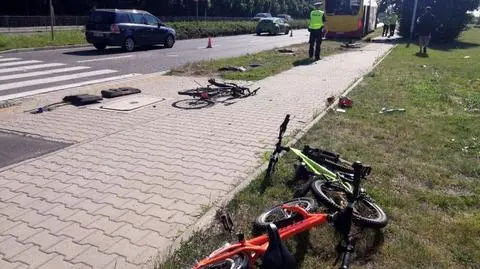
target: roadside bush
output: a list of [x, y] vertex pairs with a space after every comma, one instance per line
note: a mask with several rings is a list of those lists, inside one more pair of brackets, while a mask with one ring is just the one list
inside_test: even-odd
[[[166, 22], [167, 25], [175, 29], [177, 33], [177, 39], [181, 39], [202, 38], [210, 36], [225, 36], [245, 34], [254, 34], [257, 22], [253, 21], [207, 21], [191, 22], [181, 21], [179, 22]], [[308, 23], [308, 20], [296, 20], [289, 23], [293, 29], [306, 28]]]

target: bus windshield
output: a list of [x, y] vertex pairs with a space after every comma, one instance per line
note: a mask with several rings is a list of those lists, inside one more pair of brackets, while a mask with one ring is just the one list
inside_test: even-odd
[[325, 3], [326, 14], [345, 15], [356, 15], [358, 14], [363, 1], [361, 0], [326, 0]]

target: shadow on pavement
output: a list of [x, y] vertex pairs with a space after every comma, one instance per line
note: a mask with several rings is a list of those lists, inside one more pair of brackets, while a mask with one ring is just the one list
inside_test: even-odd
[[[123, 48], [119, 47], [115, 47], [111, 48], [108, 48], [104, 50], [98, 50], [94, 48], [93, 48], [89, 50], [84, 50], [72, 51], [64, 52], [63, 54], [78, 56], [87, 56], [104, 55], [108, 55], [121, 54], [128, 53], [123, 50]], [[152, 46], [150, 47], [143, 47], [137, 48], [132, 52], [140, 51], [157, 50], [166, 48], [163, 46]]]
[[312, 58], [303, 58], [305, 59], [298, 60], [293, 63], [294, 66], [309, 65], [315, 62]]

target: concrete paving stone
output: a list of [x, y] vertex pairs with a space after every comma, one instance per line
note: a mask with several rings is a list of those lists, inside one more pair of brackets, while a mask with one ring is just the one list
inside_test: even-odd
[[143, 212], [142, 211], [142, 215], [149, 217], [149, 216], [158, 218], [165, 221], [166, 220], [170, 217], [175, 214], [176, 211], [171, 211], [173, 210], [167, 209], [169, 205], [161, 206], [157, 205], [152, 205], [150, 208]]
[[110, 268], [119, 269], [142, 269], [147, 267], [141, 266], [127, 262], [125, 258], [123, 257], [117, 257], [117, 258], [113, 260], [113, 261], [102, 268], [100, 269], [112, 269]]
[[111, 232], [111, 236], [117, 237], [121, 237], [127, 239], [133, 244], [152, 232], [148, 230], [144, 230], [134, 227], [132, 224], [128, 223], [115, 230], [112, 234]]
[[108, 217], [103, 216], [101, 217], [95, 221], [87, 225], [86, 228], [91, 228], [99, 230], [101, 230], [107, 235], [112, 233], [120, 227], [126, 224], [125, 222], [119, 222], [108, 218]]
[[62, 204], [57, 204], [56, 206], [44, 212], [43, 214], [48, 215], [56, 216], [63, 220], [67, 220], [69, 216], [71, 216], [79, 212], [81, 210], [79, 209], [75, 209], [69, 208]]
[[45, 252], [47, 249], [53, 246], [64, 239], [66, 238], [64, 237], [51, 234], [48, 230], [41, 228], [41, 232], [35, 234], [28, 238], [24, 240], [26, 244], [27, 243], [28, 243], [39, 246], [41, 250]]
[[149, 216], [140, 215], [133, 211], [129, 210], [124, 214], [113, 219], [116, 221], [125, 223], [129, 223], [138, 227], [140, 223], [142, 223], [149, 219]]
[[87, 250], [83, 252], [70, 261], [73, 263], [83, 263], [88, 265], [94, 268], [103, 268], [107, 265], [111, 263], [113, 261], [119, 256], [115, 255], [109, 255], [99, 251], [97, 247], [90, 246]]
[[81, 224], [81, 226], [86, 227], [88, 227], [88, 225], [96, 221], [97, 221], [102, 217], [98, 215], [94, 215], [84, 210], [80, 209], [74, 214], [69, 216], [65, 216], [64, 218], [65, 220], [75, 222]]
[[9, 200], [20, 194], [19, 192], [14, 192], [7, 188], [0, 187], [0, 201], [4, 202]]
[[53, 252], [61, 255], [65, 257], [66, 260], [71, 260], [75, 257], [77, 256], [91, 247], [91, 245], [87, 244], [79, 244], [75, 242], [70, 238], [64, 238], [63, 240], [52, 246], [45, 251], [45, 252], [49, 253], [53, 253]]
[[75, 203], [76, 201], [75, 200], [71, 200], [73, 205], [74, 202], [75, 204], [74, 203], [74, 208], [82, 209], [94, 215], [103, 215], [100, 213], [94, 213], [106, 206], [105, 204], [94, 202], [92, 200], [86, 199], [78, 199], [79, 203]]
[[[145, 212], [148, 209], [154, 205], [154, 204], [142, 202], [136, 200], [135, 201], [133, 197], [130, 201], [122, 205], [122, 208], [128, 209], [133, 211], [140, 215], [145, 215], [141, 212]], [[142, 195], [139, 194], [138, 197], [144, 201], [149, 199], [149, 198], [153, 196], [153, 194], [145, 195], [144, 196], [142, 192]]]
[[181, 224], [185, 226], [189, 226], [193, 224], [194, 224], [197, 219], [198, 218], [194, 217], [184, 214], [178, 212], [174, 214], [167, 219], [167, 222], [173, 223], [177, 223]]
[[[13, 219], [18, 216], [21, 215], [25, 214], [28, 210], [28, 209], [23, 208], [14, 203], [8, 203], [8, 205], [0, 210], [0, 214], [1, 214], [10, 218]], [[4, 227], [0, 227], [0, 229], [2, 228]]]
[[10, 189], [12, 191], [17, 192], [19, 190], [29, 186], [29, 185], [16, 180], [15, 181], [11, 181], [8, 183], [3, 185], [2, 187]]
[[50, 216], [49, 218], [44, 221], [37, 224], [36, 223], [36, 227], [45, 228], [43, 229], [49, 230], [50, 233], [55, 234], [56, 234], [61, 230], [73, 223], [71, 222], [62, 221], [55, 216]]
[[11, 235], [15, 237], [16, 237], [17, 241], [22, 242], [23, 242], [28, 238], [43, 231], [44, 230], [40, 228], [36, 228], [29, 226], [26, 222], [22, 222], [2, 232], [5, 235]]
[[[4, 258], [10, 262], [14, 262], [17, 260], [12, 260], [11, 258], [33, 246], [32, 244], [26, 244], [18, 242], [15, 237], [11, 236], [5, 236], [1, 235], [0, 237], [4, 237], [3, 238], [7, 237], [7, 239], [1, 242], [0, 247], [0, 252], [3, 256], [3, 260]], [[22, 262], [25, 263], [27, 262]]]
[[104, 252], [109, 248], [114, 245], [119, 241], [123, 238], [122, 237], [116, 236], [106, 235], [103, 231], [97, 230], [95, 232], [86, 237], [80, 241], [78, 242], [81, 244], [87, 244], [95, 246], [101, 251]]
[[[22, 223], [21, 221], [11, 220], [8, 215], [0, 215], [0, 235], [1, 235], [6, 231]], [[3, 239], [6, 239], [6, 237], [3, 237]]]
[[64, 206], [75, 209], [83, 209], [90, 208], [88, 202], [92, 200], [90, 200], [86, 198], [76, 197], [69, 193], [62, 193], [62, 195], [51, 201], [49, 202], [53, 203], [66, 205]]
[[27, 265], [19, 262], [12, 262], [2, 259], [0, 259], [0, 268], [5, 269], [17, 269], [22, 268], [21, 265], [24, 268], [27, 268]]
[[80, 241], [94, 232], [95, 232], [95, 229], [91, 229], [89, 228], [83, 227], [79, 224], [74, 222], [71, 222], [69, 226], [67, 226], [63, 229], [56, 232], [54, 233], [57, 235], [62, 235], [71, 238], [76, 242], [80, 242]]
[[157, 232], [152, 231], [148, 233], [147, 234], [147, 235], [140, 239], [133, 242], [135, 244], [141, 246], [149, 246], [157, 249], [162, 252], [165, 249], [169, 246], [172, 241], [172, 240], [166, 238], [166, 237], [162, 236]]
[[144, 264], [149, 257], [156, 254], [157, 250], [153, 248], [146, 246], [138, 247], [140, 246], [132, 245], [127, 239], [122, 239], [106, 251], [106, 253], [111, 254], [116, 254], [120, 256], [125, 257], [127, 262], [129, 262], [138, 265]]
[[103, 206], [92, 213], [96, 215], [101, 215], [107, 217], [108, 217], [111, 219], [116, 219], [121, 216], [127, 213], [129, 211], [128, 210], [116, 208], [109, 204], [100, 204]]
[[55, 190], [44, 188], [46, 189], [42, 192], [38, 193], [34, 195], [33, 194], [29, 196], [36, 198], [41, 198], [46, 200], [47, 201], [53, 201], [57, 198], [63, 195], [63, 193], [61, 193], [54, 191]]
[[[27, 195], [29, 196], [24, 199], [26, 199], [30, 198], [31, 199], [37, 199], [31, 197], [37, 197], [39, 193], [40, 193], [47, 189], [42, 186], [35, 185], [31, 184], [30, 184], [25, 187], [18, 190], [15, 192], [25, 194], [25, 195], [21, 197], [25, 197]], [[19, 196], [17, 199], [20, 198]]]
[[30, 268], [36, 268], [52, 259], [57, 255], [55, 254], [48, 254], [40, 250], [38, 246], [31, 246], [31, 247], [11, 258], [12, 261], [23, 262], [29, 265]]
[[183, 226], [179, 224], [174, 224], [165, 222], [158, 218], [152, 217], [150, 217], [146, 222], [141, 224], [139, 228], [145, 229], [149, 229], [152, 231], [159, 231], [160, 235], [164, 236], [168, 238], [172, 238], [172, 235], [169, 235], [168, 232], [170, 230], [175, 226]]
[[50, 217], [49, 215], [43, 215], [39, 213], [35, 210], [34, 209], [30, 209], [21, 215], [19, 215], [12, 219], [16, 221], [20, 221], [24, 222], [33, 227], [36, 227], [36, 223], [37, 224], [41, 222], [44, 221]]
[[52, 202], [44, 200], [45, 199], [39, 198], [37, 198], [33, 200], [29, 203], [25, 205], [23, 205], [29, 209], [33, 209], [37, 211], [38, 213], [43, 214], [47, 211], [59, 205], [60, 203], [53, 201]]
[[88, 199], [94, 201], [102, 201], [108, 197], [112, 195], [113, 194], [111, 194], [101, 191], [100, 190], [91, 188], [87, 185], [84, 187], [90, 188], [89, 190], [85, 192], [80, 195], [75, 195], [75, 196]]
[[89, 269], [95, 269], [91, 266], [87, 265], [83, 263], [80, 263], [74, 264], [66, 260], [65, 260], [64, 256], [60, 255], [56, 255], [56, 256], [47, 262], [41, 265], [38, 269]]

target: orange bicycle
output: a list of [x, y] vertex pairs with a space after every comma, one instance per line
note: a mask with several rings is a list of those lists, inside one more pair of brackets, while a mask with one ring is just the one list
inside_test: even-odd
[[[254, 267], [259, 259], [262, 259], [261, 269], [295, 269], [299, 267], [293, 255], [285, 246], [282, 241], [291, 237], [320, 225], [327, 223], [331, 223], [343, 236], [342, 242], [337, 247], [337, 251], [344, 256], [340, 268], [345, 269], [349, 268], [350, 258], [354, 248], [354, 243], [350, 235], [353, 213], [353, 206], [360, 191], [360, 186], [361, 176], [365, 168], [359, 161], [353, 164], [354, 173], [353, 188], [353, 194], [348, 197], [348, 203], [346, 208], [333, 214], [311, 213], [315, 208], [315, 201], [310, 198], [298, 198], [294, 200], [280, 204], [273, 208], [266, 211], [259, 216], [268, 225], [265, 228], [268, 233], [245, 241], [244, 234], [238, 234], [238, 242], [232, 245], [228, 245], [215, 251], [195, 265], [192, 269], [249, 269]], [[279, 212], [280, 218], [271, 218], [275, 212]]]

